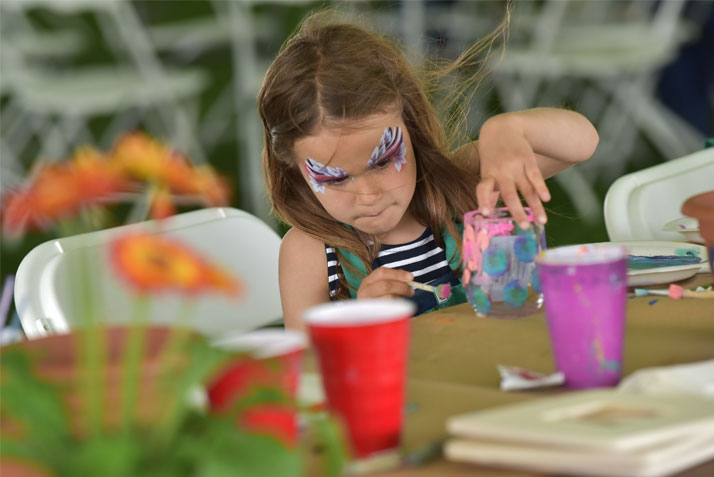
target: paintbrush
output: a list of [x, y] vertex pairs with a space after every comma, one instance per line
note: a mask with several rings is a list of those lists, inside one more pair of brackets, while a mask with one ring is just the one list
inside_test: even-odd
[[649, 295], [668, 296], [673, 299], [690, 298], [714, 298], [714, 290], [706, 291], [699, 291], [687, 290], [678, 285], [671, 284], [667, 290], [651, 290], [638, 288], [634, 290], [636, 296], [645, 296]]
[[413, 288], [431, 292], [440, 300], [446, 299], [450, 296], [451, 292], [451, 288], [450, 284], [442, 284], [435, 286], [429, 285], [414, 281], [410, 281], [406, 283]]

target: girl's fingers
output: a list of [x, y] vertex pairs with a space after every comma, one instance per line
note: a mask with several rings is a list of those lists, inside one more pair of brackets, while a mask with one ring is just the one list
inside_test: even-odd
[[542, 202], [551, 200], [550, 194], [542, 175], [535, 161], [526, 161], [524, 165], [509, 173], [498, 174], [498, 178], [490, 175], [484, 177], [477, 187], [477, 200], [483, 215], [491, 215], [500, 194], [505, 205], [510, 211], [512, 217], [521, 228], [526, 229], [531, 225], [521, 200], [521, 195], [530, 208], [536, 221], [541, 224], [546, 224], [547, 218]]
[[495, 180], [491, 175], [482, 179], [477, 186], [476, 189], [477, 200], [481, 213], [486, 216], [490, 215], [495, 205], [495, 201], [492, 202], [494, 195], [497, 199], [497, 194], [494, 194]]
[[361, 284], [357, 294], [358, 298], [400, 297], [412, 296], [415, 292], [406, 282], [413, 279], [413, 275], [409, 272], [404, 270], [392, 269], [385, 267], [379, 267], [366, 276]]
[[394, 297], [405, 297], [414, 295], [414, 290], [405, 282], [389, 280], [381, 280], [369, 284], [360, 286], [358, 293], [358, 298], [371, 298]]
[[534, 218], [539, 224], [543, 225], [546, 223], [547, 219], [544, 208], [542, 204], [539, 196], [536, 192], [534, 187], [526, 180], [524, 179], [519, 185], [518, 187], [523, 197], [530, 208]]
[[539, 197], [541, 201], [546, 202], [550, 201], [551, 197], [547, 186], [540, 170], [535, 162], [533, 162], [526, 165], [526, 175], [528, 179], [534, 188]]
[[500, 192], [496, 190], [490, 194], [490, 200], [491, 210], [494, 210], [498, 202], [500, 196]]
[[515, 222], [524, 230], [530, 226], [530, 222], [521, 201], [515, 185], [512, 181], [507, 184], [500, 184], [500, 188], [501, 196], [506, 206], [509, 210]]

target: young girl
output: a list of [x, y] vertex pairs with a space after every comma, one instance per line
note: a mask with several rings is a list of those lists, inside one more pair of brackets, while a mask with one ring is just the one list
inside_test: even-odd
[[[324, 23], [320, 15], [307, 19], [296, 34], [286, 42], [266, 74], [257, 102], [264, 127], [263, 165], [270, 198], [278, 217], [292, 226], [282, 241], [279, 260], [279, 284], [286, 327], [301, 328], [301, 312], [310, 307], [330, 300], [351, 298], [404, 297], [417, 301], [418, 313], [466, 301], [459, 279], [462, 214], [475, 208], [492, 209], [499, 194], [517, 221], [528, 224], [518, 191], [541, 224], [547, 219], [541, 202], [551, 199], [543, 179], [591, 156], [599, 140], [595, 129], [583, 116], [567, 110], [539, 109], [498, 115], [484, 122], [478, 140], [449, 155], [444, 132], [417, 76], [408, 64], [403, 53], [384, 38], [350, 23]], [[413, 280], [434, 285], [451, 283], [452, 295], [442, 304], [433, 294], [414, 290], [406, 283]]]

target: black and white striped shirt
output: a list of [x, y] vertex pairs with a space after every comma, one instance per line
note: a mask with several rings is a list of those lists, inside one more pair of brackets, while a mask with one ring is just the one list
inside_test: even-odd
[[[414, 241], [398, 245], [384, 244], [373, 263], [373, 269], [383, 266], [390, 268], [407, 270], [413, 274], [414, 280], [424, 283], [428, 283], [447, 274], [451, 276], [452, 272], [447, 260], [445, 251], [435, 243], [433, 232], [426, 226], [424, 233]], [[338, 276], [338, 262], [336, 252], [333, 247], [326, 245], [328, 280], [331, 296], [335, 295], [339, 283]]]

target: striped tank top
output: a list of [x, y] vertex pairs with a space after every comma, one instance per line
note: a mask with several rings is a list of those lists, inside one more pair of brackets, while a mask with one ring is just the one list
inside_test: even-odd
[[[396, 245], [384, 244], [373, 263], [373, 269], [383, 266], [389, 268], [406, 270], [412, 273], [416, 282], [428, 283], [445, 276], [453, 276], [452, 271], [447, 260], [445, 251], [435, 243], [433, 232], [427, 226], [422, 235], [414, 241]], [[339, 265], [336, 252], [334, 248], [326, 244], [326, 250], [330, 296], [335, 296], [339, 283], [338, 275]]]

